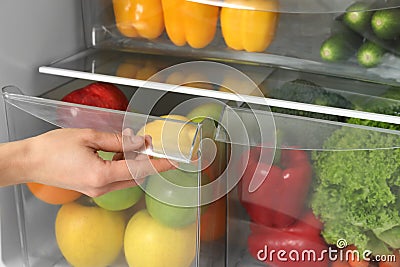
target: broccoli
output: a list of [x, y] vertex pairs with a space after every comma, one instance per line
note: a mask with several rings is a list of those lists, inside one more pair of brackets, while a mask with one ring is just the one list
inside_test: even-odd
[[[310, 81], [301, 79], [297, 79], [292, 81], [287, 82], [277, 89], [273, 89], [268, 92], [268, 96], [273, 98], [304, 103], [328, 106], [349, 109], [353, 107], [352, 103], [341, 95], [331, 92], [316, 84]], [[281, 108], [275, 107], [271, 107], [271, 111], [281, 113], [327, 120], [336, 121], [345, 121], [345, 118], [340, 116], [304, 111]]]
[[[400, 130], [400, 125], [396, 124], [370, 120], [354, 118], [349, 118], [348, 123], [360, 125], [363, 125], [371, 127], [375, 127], [393, 130]], [[384, 107], [384, 106], [371, 109], [367, 110], [374, 113], [382, 114], [399, 116], [400, 114], [400, 105], [398, 106], [388, 106]]]
[[315, 171], [315, 183], [310, 205], [314, 212], [324, 223], [322, 234], [327, 243], [334, 244], [340, 239], [345, 239], [349, 244], [353, 244], [361, 251], [368, 249], [375, 254], [387, 254], [390, 248], [399, 249], [400, 247], [400, 149], [396, 148], [400, 144], [398, 135], [349, 127], [343, 127], [333, 133], [323, 145], [327, 148], [337, 147], [347, 149], [334, 151], [330, 150], [314, 151], [312, 155]]
[[[399, 88], [393, 87], [386, 92], [382, 97], [398, 101], [386, 101], [381, 99], [373, 102], [369, 104], [369, 108], [364, 111], [380, 114], [399, 116], [400, 114], [400, 99], [400, 92]], [[394, 130], [400, 130], [400, 125], [396, 124], [370, 120], [354, 118], [350, 118], [347, 122], [353, 124], [362, 125], [387, 129]]]

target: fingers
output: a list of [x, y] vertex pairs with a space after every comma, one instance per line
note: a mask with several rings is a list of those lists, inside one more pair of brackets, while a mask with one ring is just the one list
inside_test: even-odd
[[134, 180], [138, 183], [147, 176], [160, 172], [163, 172], [175, 168], [172, 162], [166, 159], [150, 159], [147, 157], [144, 159], [128, 160], [112, 161], [107, 164], [109, 164], [106, 172], [105, 173], [107, 176], [107, 180], [111, 181], [115, 181]]
[[132, 129], [125, 129], [121, 134], [117, 133], [101, 132], [96, 131], [92, 132], [88, 138], [90, 143], [90, 145], [93, 149], [114, 152], [133, 151], [143, 151], [146, 147], [146, 143], [149, 140], [142, 136], [134, 135]]

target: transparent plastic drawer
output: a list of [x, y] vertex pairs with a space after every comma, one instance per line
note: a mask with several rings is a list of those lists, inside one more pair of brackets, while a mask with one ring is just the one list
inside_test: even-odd
[[[59, 128], [92, 128], [97, 130], [117, 133], [128, 127], [140, 135], [141, 129], [153, 137], [153, 148], [135, 152], [154, 157], [173, 159], [178, 169], [147, 177], [147, 181], [140, 189], [121, 196], [123, 200], [137, 198], [130, 205], [120, 208], [87, 196], [81, 195], [77, 198], [56, 203], [54, 198], [49, 197], [54, 188], [42, 187], [40, 189], [31, 183], [15, 186], [14, 195], [17, 205], [18, 225], [1, 225], [6, 229], [18, 229], [21, 250], [18, 254], [25, 266], [176, 266], [220, 266], [225, 264], [225, 249], [226, 223], [220, 222], [221, 217], [226, 220], [226, 199], [215, 204], [210, 201], [204, 204], [206, 196], [201, 191], [199, 185], [209, 182], [222, 172], [225, 161], [225, 144], [217, 142], [212, 160], [208, 161], [202, 159], [207, 153], [200, 153], [207, 144], [203, 137], [211, 138], [216, 124], [207, 124], [208, 131], [202, 131], [203, 123], [184, 121], [183, 117], [193, 105], [175, 112], [171, 111], [182, 99], [174, 95], [168, 95], [153, 106], [152, 115], [145, 115], [152, 99], [141, 98], [134, 110], [129, 112], [72, 103], [61, 100], [64, 96], [94, 82], [81, 80], [74, 80], [38, 97], [23, 95], [18, 88], [10, 86], [3, 89], [10, 139], [17, 140], [37, 135]], [[137, 87], [119, 86], [120, 91], [129, 99], [136, 93]], [[7, 251], [14, 249], [6, 240], [2, 240], [2, 247]], [[155, 128], [161, 128], [164, 133], [157, 136]], [[209, 225], [204, 229], [199, 225], [203, 223]], [[58, 195], [68, 194], [64, 191], [58, 191]], [[214, 223], [219, 226], [214, 229]]]
[[[227, 266], [318, 266], [318, 267], [355, 264], [366, 266], [383, 266], [387, 264], [398, 264], [399, 259], [398, 212], [398, 161], [400, 138], [398, 131], [305, 118], [262, 111], [253, 108], [239, 109], [225, 109], [221, 124], [226, 126], [217, 133], [216, 140], [223, 140], [230, 144], [230, 156], [226, 171], [228, 194]], [[237, 128], [250, 135], [239, 134]]]
[[254, 0], [250, 1], [233, 0], [225, 1], [215, 0], [183, 1], [170, 0], [145, 2], [146, 4], [133, 4], [129, 1], [113, 1], [88, 1], [83, 3], [85, 23], [85, 32], [88, 42], [88, 46], [101, 47], [156, 54], [162, 54], [228, 61], [245, 62], [254, 64], [271, 65], [342, 77], [386, 83], [398, 84], [400, 79], [398, 72], [400, 66], [398, 45], [399, 27], [396, 21], [399, 5], [397, 1], [323, 1]]

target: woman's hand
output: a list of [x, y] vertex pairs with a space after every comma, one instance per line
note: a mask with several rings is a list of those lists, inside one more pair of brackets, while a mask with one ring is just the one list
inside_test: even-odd
[[[19, 151], [24, 155], [13, 155], [21, 159], [11, 164], [14, 168], [12, 176], [16, 174], [15, 183], [35, 182], [69, 189], [81, 192], [89, 196], [98, 196], [107, 192], [137, 185], [142, 182], [146, 176], [174, 168], [172, 163], [166, 159], [151, 159], [146, 155], [133, 152], [142, 150], [151, 144], [151, 137], [134, 136], [132, 130], [125, 130], [123, 139], [121, 134], [101, 132], [89, 129], [58, 129], [21, 141], [13, 142], [14, 148], [25, 147]], [[97, 153], [98, 149], [116, 153], [112, 161], [103, 160]], [[129, 151], [129, 159], [125, 160], [122, 155], [124, 150]], [[7, 148], [7, 144], [0, 146], [0, 155]], [[0, 173], [0, 182], [2, 177]]]

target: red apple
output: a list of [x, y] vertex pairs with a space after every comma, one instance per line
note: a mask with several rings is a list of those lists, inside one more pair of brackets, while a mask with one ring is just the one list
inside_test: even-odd
[[[127, 109], [129, 102], [127, 98], [119, 88], [112, 84], [100, 82], [95, 82], [84, 87], [73, 91], [62, 98], [62, 101], [84, 105], [124, 111]], [[60, 107], [60, 115], [62, 120], [66, 127], [93, 128], [100, 130], [114, 129], [122, 127], [123, 115], [119, 113], [114, 113], [102, 110], [90, 110], [77, 107]]]

